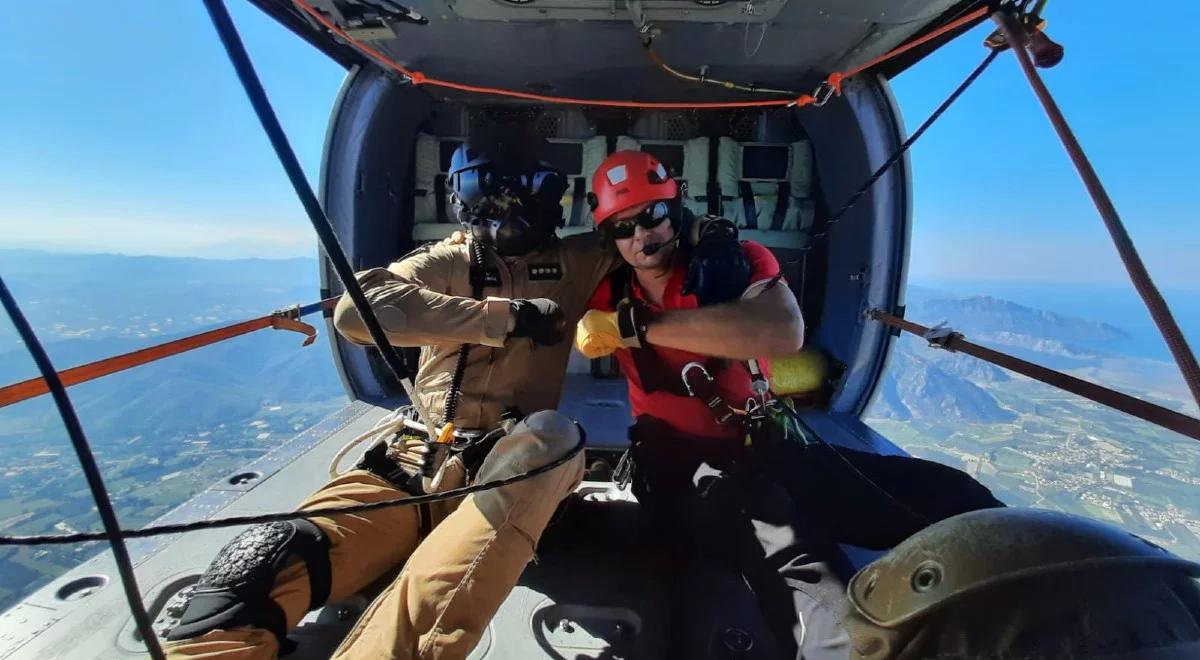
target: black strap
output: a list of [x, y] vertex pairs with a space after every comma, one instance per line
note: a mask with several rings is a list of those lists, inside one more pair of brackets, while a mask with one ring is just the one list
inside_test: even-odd
[[469, 277], [472, 290], [471, 294], [472, 298], [478, 300], [482, 299], [487, 277], [486, 267], [482, 245], [472, 241], [472, 261], [470, 269]]
[[[381, 441], [366, 451], [354, 469], [364, 469], [383, 479], [400, 490], [414, 496], [426, 495], [421, 472], [414, 473], [401, 465], [395, 460], [387, 456], [388, 441]], [[417, 504], [418, 528], [418, 538], [423, 540], [432, 530], [432, 519], [429, 504]]]
[[611, 308], [615, 310], [622, 300], [632, 295], [632, 268], [626, 263], [614, 270], [609, 277], [610, 291], [610, 297], [609, 304]]
[[197, 591], [189, 602], [183, 618], [166, 637], [168, 641], [189, 640], [216, 629], [226, 629], [245, 626], [267, 630], [275, 636], [280, 645], [280, 656], [295, 651], [296, 643], [287, 638], [286, 615], [282, 608], [269, 598], [246, 599], [244, 594], [231, 589], [212, 591]]
[[790, 183], [786, 181], [782, 181], [778, 185], [777, 200], [773, 215], [771, 226], [772, 230], [777, 231], [782, 230], [786, 215], [789, 208], [790, 200], [791, 196]]
[[483, 290], [487, 284], [488, 276], [487, 270], [485, 266], [472, 260], [469, 270], [469, 281], [472, 289], [471, 296], [477, 300], [482, 299]]
[[739, 181], [738, 185], [745, 216], [745, 228], [750, 229], [757, 229], [757, 213], [754, 195], [750, 182], [746, 181]]
[[447, 188], [446, 190], [447, 175], [443, 174], [439, 174], [434, 177], [434, 191], [437, 223], [446, 223], [450, 222], [447, 213], [446, 204]]
[[304, 519], [299, 519], [294, 522], [297, 534], [297, 543], [289, 549], [299, 554], [306, 564], [310, 588], [310, 599], [309, 610], [315, 610], [325, 604], [331, 591], [332, 572], [329, 554], [331, 548], [329, 539], [321, 529], [311, 521]]
[[575, 177], [573, 187], [571, 213], [569, 222], [569, 226], [582, 226], [583, 210], [586, 204], [585, 196], [586, 180], [582, 177]]
[[718, 179], [719, 165], [719, 139], [715, 137], [708, 138], [709, 146], [707, 167], [708, 171], [707, 196], [708, 213], [712, 215], [722, 215], [723, 211], [722, 207], [723, 197]]
[[[641, 388], [647, 393], [662, 391], [681, 397], [689, 396], [679, 373], [668, 367], [651, 346], [646, 347], [629, 349]], [[610, 306], [615, 310], [624, 299], [633, 299], [633, 271], [629, 265], [625, 264], [615, 270], [610, 276]], [[705, 368], [714, 376], [724, 370], [731, 363], [727, 360], [709, 357], [703, 361]]]

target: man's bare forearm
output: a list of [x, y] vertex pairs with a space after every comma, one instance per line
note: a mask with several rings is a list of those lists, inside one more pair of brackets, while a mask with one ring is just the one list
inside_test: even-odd
[[760, 358], [795, 352], [803, 346], [804, 326], [800, 311], [793, 295], [785, 286], [775, 285], [756, 297], [722, 304], [687, 310], [671, 310], [664, 312], [647, 326], [646, 339], [652, 345], [669, 347], [701, 354], [736, 359]]

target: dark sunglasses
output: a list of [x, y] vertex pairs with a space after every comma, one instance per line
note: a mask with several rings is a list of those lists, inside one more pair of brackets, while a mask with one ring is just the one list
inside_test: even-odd
[[634, 217], [617, 221], [612, 225], [611, 236], [617, 240], [632, 238], [636, 231], [636, 227], [640, 226], [648, 230], [658, 227], [663, 221], [668, 219], [670, 214], [669, 204], [663, 200], [650, 206]]

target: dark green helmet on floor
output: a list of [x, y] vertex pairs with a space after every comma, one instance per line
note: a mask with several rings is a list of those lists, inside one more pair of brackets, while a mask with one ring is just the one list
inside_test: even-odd
[[1022, 508], [976, 510], [927, 527], [854, 576], [848, 586], [850, 604], [847, 622], [855, 657], [864, 660], [913, 660], [931, 658], [943, 660], [1177, 660], [1200, 658], [1200, 589], [1193, 578], [1200, 577], [1200, 564], [1184, 560], [1141, 538], [1097, 521], [1057, 512]]

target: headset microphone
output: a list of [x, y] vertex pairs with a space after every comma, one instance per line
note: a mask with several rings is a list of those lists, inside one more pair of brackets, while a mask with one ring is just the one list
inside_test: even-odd
[[664, 242], [653, 243], [646, 245], [641, 252], [647, 256], [651, 256], [655, 254], [666, 246], [670, 241]]
[[665, 241], [646, 244], [641, 251], [645, 256], [652, 256], [668, 246], [676, 243], [679, 239], [678, 231], [672, 238]]

